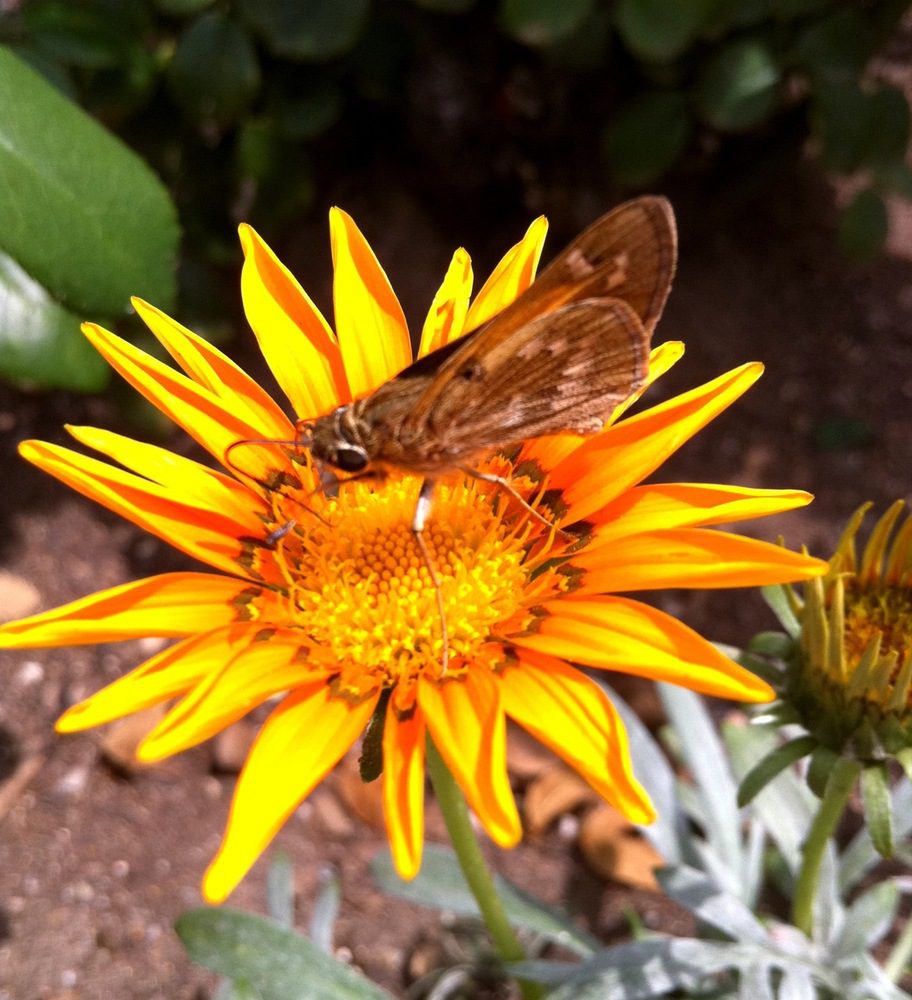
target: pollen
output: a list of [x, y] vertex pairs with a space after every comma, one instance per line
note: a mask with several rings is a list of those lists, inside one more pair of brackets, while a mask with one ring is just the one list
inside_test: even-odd
[[[305, 643], [312, 651], [310, 665], [337, 670], [341, 689], [358, 696], [385, 686], [408, 690], [420, 676], [441, 677], [444, 645], [440, 606], [434, 579], [411, 527], [421, 482], [417, 477], [390, 476], [380, 483], [351, 482], [339, 484], [334, 497], [321, 497], [317, 506], [306, 511], [303, 498], [285, 490], [274, 503], [277, 524], [294, 524], [275, 543], [274, 557], [281, 568], [289, 603], [288, 620], [306, 636]], [[500, 628], [521, 618], [531, 569], [528, 562], [529, 536], [535, 532], [526, 513], [498, 494], [497, 488], [468, 478], [436, 486], [431, 514], [422, 535], [438, 581], [448, 640], [448, 677], [487, 662], [493, 668], [502, 658], [502, 646], [496, 641]]]

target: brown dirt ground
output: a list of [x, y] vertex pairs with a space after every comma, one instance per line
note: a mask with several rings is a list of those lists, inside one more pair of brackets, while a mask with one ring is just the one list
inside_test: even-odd
[[[832, 191], [825, 183], [801, 175], [776, 190], [776, 198], [720, 209], [711, 193], [684, 192], [677, 198], [682, 234], [681, 268], [659, 337], [686, 340], [689, 353], [661, 385], [663, 394], [684, 389], [747, 360], [761, 359], [768, 368], [758, 386], [670, 461], [661, 478], [811, 489], [818, 496], [811, 508], [742, 529], [827, 555], [845, 518], [864, 499], [883, 506], [910, 493], [912, 378], [912, 226], [907, 212], [894, 205], [890, 253], [865, 270], [851, 267], [834, 248]], [[219, 840], [235, 778], [214, 768], [212, 750], [204, 746], [159, 767], [128, 775], [108, 765], [100, 753], [101, 733], [55, 738], [51, 727], [60, 710], [148, 656], [147, 643], [0, 655], [0, 1000], [92, 1000], [96, 998], [192, 1000], [211, 996], [212, 977], [190, 968], [171, 927], [177, 914], [199, 903], [198, 881]], [[14, 456], [15, 443], [29, 436], [61, 441], [63, 422], [106, 424], [118, 419], [109, 401], [20, 394], [0, 391], [0, 571], [0, 598], [8, 615], [52, 606], [131, 578], [184, 565], [184, 560], [31, 469]], [[382, 897], [372, 888], [366, 864], [384, 842], [369, 801], [353, 799], [343, 774], [330, 780], [294, 815], [276, 841], [295, 861], [299, 926], [306, 927], [321, 866], [338, 867], [344, 896], [336, 940], [370, 976], [401, 997], [409, 960], [437, 923], [424, 910]], [[550, 902], [569, 900], [583, 923], [607, 937], [623, 931], [622, 909], [632, 903], [650, 925], [678, 931], [675, 915], [653, 892], [623, 888], [594, 875], [559, 829], [508, 852], [491, 852], [497, 869]], [[468, 235], [446, 230], [407, 194], [384, 187], [382, 202], [369, 189], [335, 194], [361, 223], [403, 296], [408, 314], [419, 322], [451, 247]], [[715, 639], [738, 643], [772, 622], [752, 591], [660, 594], [657, 602]], [[287, 257], [322, 306], [328, 302], [328, 244], [322, 223], [303, 230]], [[577, 199], [572, 213], [542, 199], [559, 223], [548, 244], [552, 251], [606, 204], [591, 192]], [[263, 910], [262, 860], [231, 900], [240, 907]], [[468, 247], [492, 257], [524, 224], [518, 218], [509, 233], [479, 236]], [[432, 809], [428, 839], [444, 839]]]

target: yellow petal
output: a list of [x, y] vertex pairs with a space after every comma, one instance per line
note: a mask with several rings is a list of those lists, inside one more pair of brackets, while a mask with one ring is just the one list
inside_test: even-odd
[[584, 519], [649, 475], [670, 455], [748, 389], [762, 373], [762, 366], [756, 363], [742, 366], [706, 384], [623, 421], [585, 442], [551, 471], [550, 486], [562, 490], [562, 502], [568, 506], [567, 522]]
[[45, 612], [0, 626], [0, 648], [30, 648], [107, 642], [146, 637], [184, 637], [232, 623], [254, 608], [266, 614], [275, 607], [275, 596], [245, 581], [218, 575], [194, 572], [178, 572], [151, 577], [104, 590]]
[[336, 330], [352, 395], [357, 398], [363, 396], [391, 378], [411, 362], [411, 349], [405, 317], [388, 279], [367, 242], [350, 217], [340, 209], [334, 207], [329, 214], [334, 272], [333, 294]]
[[241, 225], [239, 232], [245, 259], [241, 277], [241, 289], [245, 313], [268, 365], [299, 418], [307, 419], [321, 415], [351, 399], [351, 392], [336, 337], [322, 315], [293, 276], [251, 226]]
[[82, 330], [86, 337], [119, 374], [157, 408], [181, 427], [218, 460], [232, 469], [257, 478], [288, 464], [279, 448], [250, 443], [247, 447], [233, 449], [230, 465], [224, 457], [229, 447], [237, 441], [263, 438], [262, 427], [251, 423], [207, 389], [113, 334], [94, 324], [84, 324]]
[[366, 726], [376, 703], [376, 698], [354, 705], [333, 695], [324, 679], [300, 687], [277, 707], [265, 722], [251, 750], [237, 785], [222, 846], [204, 876], [203, 895], [211, 903], [221, 903], [237, 885], [286, 820], [352, 745]]
[[442, 684], [421, 679], [418, 702], [426, 717], [429, 731], [439, 752], [489, 836], [501, 847], [512, 847], [521, 839], [521, 825], [506, 771], [505, 721], [499, 698], [499, 685], [488, 672], [470, 670], [462, 679]]
[[192, 379], [215, 395], [234, 411], [244, 416], [250, 426], [259, 428], [259, 436], [265, 438], [287, 439], [295, 433], [292, 424], [270, 396], [236, 364], [206, 341], [143, 300], [134, 297], [132, 304], [150, 330]]
[[713, 525], [763, 517], [805, 506], [813, 499], [812, 495], [800, 490], [769, 490], [713, 484], [689, 484], [677, 483], [649, 485], [634, 487], [586, 520], [595, 530], [587, 549], [615, 542], [619, 538], [660, 530]]
[[679, 341], [667, 341], [651, 349], [647, 376], [642, 386], [636, 390], [623, 402], [616, 408], [608, 423], [614, 423], [663, 375], [680, 360], [685, 351], [685, 345]]
[[301, 637], [288, 632], [266, 638], [250, 636], [247, 644], [226, 652], [222, 662], [205, 676], [166, 716], [143, 741], [137, 751], [137, 758], [144, 761], [156, 761], [180, 752], [204, 741], [244, 716], [255, 707], [274, 695], [298, 687], [304, 678], [315, 679], [314, 675], [299, 658], [302, 646]]
[[512, 302], [531, 285], [536, 273], [548, 227], [547, 220], [542, 216], [532, 222], [522, 240], [505, 254], [479, 292], [469, 310], [465, 324], [465, 330], [472, 330], [486, 322]]
[[405, 718], [397, 718], [391, 705], [387, 713], [383, 742], [383, 796], [386, 824], [392, 857], [397, 871], [401, 878], [409, 880], [416, 876], [420, 868], [423, 848], [424, 826], [425, 743], [426, 727], [423, 715], [418, 711]]
[[20, 446], [20, 454], [24, 458], [85, 496], [97, 502], [191, 556], [227, 573], [241, 572], [239, 558], [242, 548], [239, 538], [247, 534], [263, 535], [263, 527], [250, 510], [244, 523], [216, 509], [183, 501], [180, 492], [171, 487], [161, 486], [93, 458], [62, 447], [38, 441], [25, 441]]
[[583, 776], [596, 791], [634, 823], [651, 823], [655, 818], [655, 812], [648, 795], [634, 776], [625, 729], [614, 707], [599, 687], [578, 671], [558, 660], [529, 651], [520, 651], [520, 663], [506, 669], [502, 679], [503, 703], [506, 713]]
[[71, 707], [57, 720], [55, 727], [58, 732], [73, 733], [106, 723], [183, 694], [192, 688], [209, 673], [215, 671], [240, 648], [248, 647], [262, 627], [255, 623], [235, 623], [175, 643], [89, 697]]
[[418, 354], [421, 357], [459, 337], [465, 332], [465, 323], [473, 282], [471, 259], [465, 249], [459, 248], [455, 252], [442, 283], [432, 302], [423, 327]]
[[516, 638], [516, 645], [591, 667], [607, 669], [677, 684], [711, 696], [755, 702], [769, 701], [775, 696], [769, 685], [721, 653], [710, 643], [678, 620], [652, 607], [621, 597], [578, 598], [574, 596], [546, 603], [547, 616], [540, 620], [536, 634]]
[[719, 531], [696, 528], [646, 533], [616, 540], [610, 545], [592, 551], [584, 550], [572, 557], [573, 566], [585, 571], [576, 593], [585, 594], [678, 587], [698, 588], [754, 587], [813, 578], [826, 572], [827, 563], [773, 544]]

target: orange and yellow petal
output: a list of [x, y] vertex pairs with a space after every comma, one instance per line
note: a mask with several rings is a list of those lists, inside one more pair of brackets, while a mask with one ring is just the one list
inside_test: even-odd
[[586, 548], [572, 557], [572, 566], [581, 573], [575, 593], [588, 594], [670, 588], [709, 588], [752, 587], [808, 579], [825, 573], [828, 563], [773, 544], [730, 533], [699, 528], [635, 534], [589, 552]]
[[489, 836], [501, 847], [512, 847], [521, 839], [521, 824], [507, 775], [505, 719], [500, 702], [500, 686], [490, 673], [476, 670], [467, 672], [460, 680], [441, 684], [421, 678], [418, 702], [426, 717], [428, 729], [436, 747]]
[[238, 571], [241, 545], [238, 539], [245, 534], [262, 534], [262, 524], [250, 509], [243, 521], [210, 506], [185, 499], [180, 490], [170, 486], [162, 486], [70, 449], [38, 441], [24, 441], [18, 449], [22, 457], [85, 496], [95, 501], [189, 555], [215, 568], [229, 573]]
[[466, 329], [465, 324], [473, 283], [473, 274], [470, 256], [464, 249], [460, 248], [455, 251], [442, 283], [433, 300], [423, 326], [418, 353], [419, 358], [461, 336]]
[[535, 633], [515, 639], [519, 651], [528, 649], [590, 667], [612, 670], [681, 685], [711, 696], [754, 702], [770, 701], [775, 693], [766, 683], [727, 657], [697, 633], [676, 619], [655, 608], [623, 597], [605, 596], [582, 598], [572, 596], [543, 604], [544, 617], [538, 619]]
[[351, 218], [341, 209], [333, 208], [330, 213], [331, 248], [334, 269], [333, 292], [335, 327], [352, 395], [357, 398], [371, 392], [411, 363], [411, 348], [404, 314], [386, 275], [366, 240]]
[[298, 417], [305, 419], [319, 416], [351, 399], [351, 391], [337, 340], [326, 320], [294, 277], [252, 227], [244, 224], [238, 228], [245, 259], [240, 280], [245, 313], [267, 363]]
[[334, 695], [327, 681], [320, 679], [300, 686], [280, 703], [263, 725], [252, 747], [237, 785], [223, 841], [203, 880], [203, 894], [210, 903], [221, 903], [235, 887], [292, 813], [354, 743], [367, 724], [376, 704], [376, 697], [353, 703]]
[[426, 726], [424, 717], [419, 711], [401, 719], [397, 718], [393, 706], [389, 706], [383, 737], [383, 794], [384, 812], [389, 843], [395, 867], [401, 878], [409, 880], [416, 876], [421, 864], [424, 833], [424, 806]]
[[480, 290], [472, 303], [465, 321], [465, 330], [472, 330], [486, 322], [510, 304], [533, 283], [537, 270], [548, 226], [547, 220], [542, 216], [533, 221], [523, 238], [504, 255]]
[[[184, 375], [95, 324], [84, 324], [82, 330], [89, 341], [123, 378], [163, 413], [171, 419], [219, 461], [224, 463], [227, 449], [239, 440], [268, 438], [271, 428], [250, 422], [210, 391]], [[275, 469], [276, 448], [251, 444], [232, 451], [232, 465], [245, 474], [259, 478]]]
[[147, 637], [182, 638], [230, 624], [249, 615], [267, 615], [278, 607], [276, 595], [246, 581], [219, 575], [196, 572], [179, 572], [159, 575], [110, 588], [47, 611], [0, 626], [0, 648], [28, 648], [99, 643]]
[[762, 365], [754, 363], [740, 367], [712, 381], [616, 424], [585, 442], [551, 471], [549, 482], [551, 487], [562, 491], [561, 500], [567, 508], [566, 521], [584, 519], [654, 472], [671, 454], [744, 393], [762, 375]]
[[286, 439], [294, 430], [287, 417], [264, 389], [225, 355], [201, 337], [181, 325], [153, 306], [138, 298], [132, 298], [132, 302], [137, 313], [149, 329], [188, 375], [198, 384], [207, 389], [236, 412], [243, 415], [250, 425], [261, 429], [263, 437]]
[[561, 660], [530, 651], [519, 651], [520, 661], [505, 669], [501, 682], [503, 706], [508, 716], [528, 731], [583, 776], [599, 794], [635, 823], [651, 823], [655, 818], [655, 811], [647, 794], [634, 775], [625, 730], [615, 708], [596, 684]]

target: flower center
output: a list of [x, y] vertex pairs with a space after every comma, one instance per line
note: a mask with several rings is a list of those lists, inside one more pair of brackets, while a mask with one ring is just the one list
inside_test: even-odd
[[[359, 695], [383, 686], [412, 685], [423, 671], [438, 678], [442, 671], [444, 638], [441, 608], [446, 621], [449, 676], [486, 660], [492, 669], [504, 656], [495, 635], [521, 627], [527, 616], [523, 606], [531, 566], [527, 565], [530, 537], [543, 533], [522, 508], [496, 488], [466, 477], [438, 484], [433, 494], [432, 511], [422, 536], [439, 583], [439, 595], [429, 566], [411, 528], [421, 482], [418, 477], [393, 474], [380, 483], [362, 481], [342, 482], [333, 497], [285, 488], [272, 495], [276, 526], [295, 523], [276, 543], [274, 556], [287, 586], [289, 623], [306, 634], [310, 665], [338, 672], [341, 686]], [[535, 564], [540, 560], [543, 546], [536, 546]]]
[[912, 653], [912, 591], [904, 587], [879, 586], [864, 589], [854, 588], [847, 590], [845, 612], [844, 646], [848, 663], [857, 663], [877, 636], [881, 637], [880, 658], [895, 654], [897, 663], [901, 666]]

